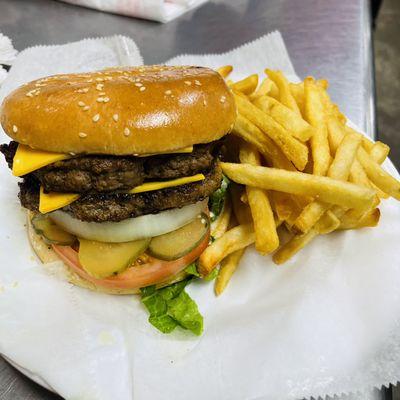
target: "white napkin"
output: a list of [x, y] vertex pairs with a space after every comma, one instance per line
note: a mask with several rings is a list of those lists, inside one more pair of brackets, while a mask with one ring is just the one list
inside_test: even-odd
[[77, 5], [96, 9], [108, 12], [157, 21], [165, 23], [170, 21], [178, 17], [188, 11], [206, 2], [208, 0], [62, 0], [62, 1]]
[[[18, 203], [16, 180], [1, 160], [0, 226], [0, 352], [36, 376], [67, 399], [113, 400], [170, 399], [244, 400], [248, 399], [285, 400], [358, 391], [365, 400], [374, 386], [397, 381], [400, 369], [400, 206], [393, 200], [384, 201], [381, 207], [382, 218], [378, 228], [336, 233], [318, 238], [288, 263], [279, 267], [249, 248], [226, 292], [218, 300], [214, 296], [212, 283], [197, 282], [188, 288], [205, 318], [205, 332], [200, 338], [179, 330], [164, 336], [148, 324], [146, 312], [137, 297], [103, 295], [74, 287], [48, 273], [57, 271], [58, 263], [46, 268], [38, 264], [29, 246], [24, 226], [25, 216]], [[20, 53], [0, 92], [0, 100], [11, 90], [22, 83], [46, 74], [89, 70], [118, 64], [141, 63], [141, 58], [132, 41], [126, 38], [116, 37], [55, 46], [31, 48]], [[223, 55], [176, 57], [171, 63], [216, 65], [234, 64], [236, 77], [261, 70], [266, 66], [283, 70], [291, 76], [294, 72], [280, 34], [273, 33]], [[386, 167], [396, 175], [394, 167], [387, 161]], [[0, 142], [7, 141], [6, 136], [1, 132]]]

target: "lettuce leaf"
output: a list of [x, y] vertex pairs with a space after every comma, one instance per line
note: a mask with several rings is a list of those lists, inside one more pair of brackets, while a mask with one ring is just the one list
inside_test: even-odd
[[185, 280], [157, 290], [155, 286], [146, 287], [141, 289], [141, 298], [143, 303], [149, 312], [149, 322], [159, 330], [164, 333], [170, 333], [178, 326], [191, 331], [196, 335], [200, 335], [203, 330], [203, 318], [198, 309], [196, 304], [184, 290], [186, 285], [193, 279], [189, 278]]
[[222, 211], [226, 195], [227, 195], [227, 190], [230, 182], [228, 178], [227, 177], [223, 175], [223, 177], [220, 188], [210, 195], [209, 200], [209, 207], [211, 214], [211, 220], [212, 222], [216, 220], [216, 219]]

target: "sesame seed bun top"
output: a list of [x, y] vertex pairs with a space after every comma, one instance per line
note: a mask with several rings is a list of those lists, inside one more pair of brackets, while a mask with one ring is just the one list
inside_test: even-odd
[[116, 68], [90, 73], [57, 75], [37, 80], [22, 86], [11, 93], [4, 101], [1, 108], [1, 124], [6, 133], [15, 140], [36, 149], [59, 152], [110, 154], [117, 155], [154, 153], [174, 150], [195, 144], [211, 142], [220, 138], [232, 129], [236, 114], [233, 97], [220, 75], [209, 68], [194, 67], [145, 66], [143, 67]]

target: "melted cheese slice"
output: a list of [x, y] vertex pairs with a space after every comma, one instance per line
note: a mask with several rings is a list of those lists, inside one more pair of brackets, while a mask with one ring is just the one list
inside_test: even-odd
[[39, 150], [35, 150], [25, 145], [19, 144], [15, 155], [13, 161], [13, 167], [12, 172], [14, 176], [21, 176], [48, 165], [61, 160], [67, 159], [72, 157], [71, 155], [60, 153], [48, 152]]
[[137, 157], [146, 157], [158, 155], [172, 154], [191, 153], [193, 152], [193, 146], [190, 146], [172, 151], [161, 152], [157, 153], [136, 154]]
[[48, 213], [55, 210], [66, 206], [78, 199], [80, 196], [80, 194], [68, 193], [51, 192], [47, 193], [44, 192], [43, 187], [40, 187], [39, 211], [43, 214]]
[[[80, 194], [55, 192], [45, 193], [41, 186], [40, 190], [39, 211], [44, 214], [66, 206], [77, 200], [80, 196]], [[138, 186], [128, 192], [133, 194], [164, 189], [166, 188], [179, 186], [190, 183], [201, 181], [205, 179], [204, 174], [197, 174], [193, 176], [174, 179], [174, 180], [158, 182], [148, 182]]]
[[172, 180], [168, 181], [154, 182], [148, 182], [141, 185], [137, 186], [128, 192], [134, 194], [145, 192], [158, 190], [171, 187], [180, 186], [186, 184], [204, 180], [205, 176], [202, 174], [198, 174], [188, 177], [179, 178]]

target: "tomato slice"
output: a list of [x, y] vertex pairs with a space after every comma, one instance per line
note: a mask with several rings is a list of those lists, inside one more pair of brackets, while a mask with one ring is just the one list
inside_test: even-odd
[[102, 279], [94, 278], [85, 271], [79, 262], [78, 252], [69, 246], [62, 246], [54, 244], [52, 246], [54, 250], [64, 263], [82, 278], [93, 283], [98, 286], [116, 289], [136, 289], [163, 282], [182, 271], [187, 266], [198, 258], [205, 249], [209, 242], [210, 234], [208, 233], [200, 244], [190, 252], [184, 256], [174, 261], [165, 261], [150, 257], [150, 261], [145, 264], [132, 266], [117, 275]]

